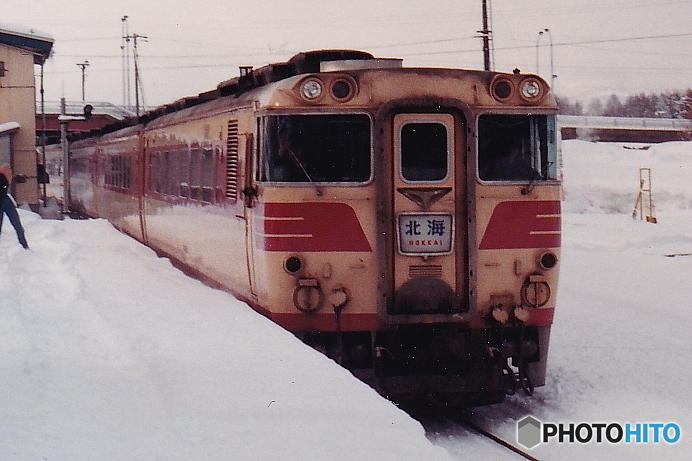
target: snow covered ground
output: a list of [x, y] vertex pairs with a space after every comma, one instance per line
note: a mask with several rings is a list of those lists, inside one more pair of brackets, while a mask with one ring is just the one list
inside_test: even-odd
[[[587, 459], [692, 460], [692, 368], [689, 363], [692, 347], [692, 143], [665, 143], [645, 150], [625, 148], [617, 144], [601, 144], [568, 140], [563, 145], [565, 192], [563, 227], [563, 249], [557, 310], [551, 337], [547, 385], [537, 390], [533, 398], [513, 396], [505, 404], [474, 410], [478, 423], [516, 444], [516, 422], [530, 414], [544, 423], [621, 423], [677, 423], [682, 431], [680, 439], [676, 444], [652, 443], [654, 432], [649, 431], [649, 443], [636, 443], [633, 435], [630, 443], [560, 444], [554, 441], [535, 447], [530, 453], [542, 460], [582, 460]], [[497, 460], [497, 451], [483, 451], [488, 442], [471, 435], [462, 438], [440, 434], [434, 441], [456, 455], [476, 459]], [[631, 214], [639, 190], [639, 167], [651, 167], [656, 224], [632, 218]], [[516, 455], [508, 454], [506, 460], [516, 459]]]
[[[428, 442], [420, 425], [322, 355], [303, 346], [298, 340], [229, 296], [184, 276], [153, 252], [114, 230], [106, 221], [50, 221], [21, 210], [31, 250], [23, 251], [7, 221], [0, 237], [0, 460], [194, 460], [203, 459], [264, 460], [391, 460], [498, 459], [499, 450], [475, 435], [437, 435]], [[561, 284], [549, 359], [548, 383], [531, 398], [515, 395], [503, 404], [474, 410], [479, 423], [515, 443], [517, 421], [529, 414], [546, 423], [677, 423], [683, 432], [678, 443], [542, 444], [531, 451], [539, 459], [692, 459], [692, 369], [689, 365], [692, 302], [692, 143], [666, 143], [646, 149], [626, 149], [619, 145], [569, 141], [563, 144], [565, 183]], [[639, 167], [651, 167], [658, 225], [632, 219], [631, 214], [638, 189]]]
[[31, 250], [21, 249], [8, 222], [0, 239], [0, 460], [128, 461], [153, 460], [450, 460], [447, 451], [428, 442], [421, 425], [341, 368], [226, 293], [210, 289], [173, 268], [168, 260], [113, 229], [105, 220], [41, 220], [36, 214], [20, 210]]

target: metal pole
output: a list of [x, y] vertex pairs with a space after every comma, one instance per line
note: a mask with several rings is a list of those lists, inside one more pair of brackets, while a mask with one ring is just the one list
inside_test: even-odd
[[81, 67], [82, 80], [81, 78], [82, 88], [82, 102], [84, 103], [86, 102], [85, 95], [85, 69], [88, 65], [89, 67], [89, 62], [90, 61], [86, 60], [82, 63], [78, 63], [77, 66]]
[[137, 34], [133, 34], [133, 57], [134, 61], [135, 83], [135, 89], [136, 111], [136, 115], [139, 116], [140, 114], [139, 98], [140, 92], [139, 86], [140, 84], [139, 70], [138, 63], [138, 58], [137, 39], [139, 38], [147, 40], [146, 36], [139, 35]]
[[551, 80], [551, 90], [554, 91], [554, 80], [556, 76], [554, 72], [554, 65], [553, 44], [552, 35], [549, 29], [547, 28], [546, 27], [545, 31], [548, 35], [550, 43], [550, 58]]
[[137, 43], [138, 34], [133, 34], [133, 54], [134, 64], [135, 94], [136, 114], [138, 118], [140, 114], [139, 99], [139, 79], [138, 66]]
[[124, 71], [125, 75], [124, 80], [124, 86], [123, 91], [126, 92], [126, 104], [124, 99], [124, 104], [128, 110], [132, 111], [131, 94], [130, 63], [129, 58], [129, 43], [132, 36], [129, 35], [129, 30], [128, 17], [126, 14], [121, 20], [123, 24], [123, 34], [124, 45], [123, 43], [124, 55], [123, 59], [124, 65]]
[[539, 55], [539, 43], [544, 31], [539, 31], [538, 34], [536, 42], [536, 74], [540, 76]]
[[[46, 123], [44, 79], [44, 63], [42, 60], [41, 64], [40, 85], [41, 109], [41, 152], [42, 162], [44, 169], [47, 175], [46, 154], [46, 128], [45, 130]], [[42, 185], [42, 197], [44, 208], [47, 204], [47, 195], [46, 184], [45, 181]]]
[[490, 47], [490, 35], [491, 31], [489, 30], [488, 21], [488, 13], [487, 0], [482, 0], [482, 9], [483, 29], [479, 32], [482, 34], [483, 44], [484, 70], [489, 71], [491, 70]]
[[127, 20], [128, 16], [126, 15], [121, 18], [122, 42], [121, 40], [122, 63], [122, 69], [123, 73], [122, 78], [122, 86], [123, 106], [129, 110], [128, 91], [129, 77], [129, 73], [125, 70], [128, 63], [128, 60], [126, 48], [129, 41], [127, 34]]
[[539, 44], [541, 36], [545, 33], [549, 37], [550, 55], [550, 82], [551, 90], [554, 90], [554, 81], [556, 76], [554, 70], [554, 59], [553, 44], [552, 35], [550, 29], [546, 28], [543, 31], [539, 31], [536, 43], [536, 74], [540, 74], [539, 69]]
[[[69, 153], [67, 137], [67, 121], [62, 121], [61, 119], [60, 123], [61, 137], [61, 141], [63, 153], [63, 166], [62, 170], [63, 180], [63, 213], [68, 214], [69, 212], [70, 182], [69, 181]], [[66, 114], [66, 105], [65, 98], [61, 97], [61, 114], [64, 118]]]

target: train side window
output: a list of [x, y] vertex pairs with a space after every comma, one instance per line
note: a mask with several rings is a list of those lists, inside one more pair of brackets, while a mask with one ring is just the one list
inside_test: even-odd
[[179, 181], [177, 189], [177, 193], [179, 197], [185, 198], [189, 198], [190, 191], [189, 180], [189, 156], [187, 150], [182, 150], [178, 152], [179, 160]]
[[[214, 184], [214, 201], [217, 203], [221, 203], [226, 196], [227, 198], [227, 192], [224, 174], [227, 174], [224, 170], [224, 161], [226, 160], [220, 146], [216, 146], [214, 149], [214, 159], [213, 161], [215, 166], [213, 178]], [[235, 201], [235, 193], [232, 198], [232, 201]]]
[[133, 161], [132, 157], [128, 157], [119, 155], [113, 155], [105, 158], [104, 166], [104, 174], [103, 179], [105, 185], [126, 189], [132, 189], [132, 169]]
[[190, 178], [189, 182], [190, 192], [190, 198], [193, 200], [201, 200], [200, 172], [200, 157], [201, 157], [199, 149], [195, 148], [190, 150]]
[[179, 168], [178, 164], [179, 160], [178, 152], [172, 151], [167, 154], [168, 163], [166, 179], [166, 193], [173, 196], [177, 195], [177, 188]]
[[540, 115], [484, 115], [479, 118], [478, 129], [478, 171], [480, 179], [486, 181], [535, 181], [557, 179], [557, 166], [556, 161], [557, 153], [555, 120], [554, 116]]
[[133, 157], [124, 157], [124, 180], [123, 187], [128, 190], [132, 189], [132, 183]]
[[328, 114], [326, 115], [287, 115], [266, 117], [263, 124], [264, 130], [260, 178], [270, 181], [298, 183], [305, 182], [367, 182], [371, 175], [370, 120], [367, 115], [355, 114]]
[[440, 123], [422, 122], [413, 122], [402, 125], [400, 134], [401, 172], [404, 179], [408, 181], [439, 181], [445, 179], [448, 169], [448, 132], [446, 126]]
[[212, 195], [213, 186], [212, 182], [213, 170], [213, 152], [212, 148], [204, 148], [202, 162], [202, 174], [201, 183], [202, 195], [201, 200], [208, 203], [212, 202]]

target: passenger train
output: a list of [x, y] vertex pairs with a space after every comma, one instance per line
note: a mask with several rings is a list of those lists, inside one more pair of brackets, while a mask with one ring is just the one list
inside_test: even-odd
[[213, 90], [160, 107], [141, 116], [70, 139], [68, 171], [71, 209], [88, 216], [106, 218], [117, 228], [167, 256], [188, 271], [227, 290], [259, 312], [323, 352], [394, 400], [426, 398], [466, 405], [494, 402], [522, 387], [528, 394], [545, 382], [549, 338], [555, 307], [560, 259], [561, 201], [555, 101], [546, 82], [537, 75], [442, 68], [408, 68], [401, 61], [352, 50], [323, 50], [299, 53], [287, 61], [258, 68], [242, 67], [239, 76], [223, 82]]

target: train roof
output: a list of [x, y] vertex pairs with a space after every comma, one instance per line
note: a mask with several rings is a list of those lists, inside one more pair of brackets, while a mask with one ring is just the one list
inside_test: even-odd
[[199, 94], [195, 96], [188, 96], [150, 110], [139, 116], [133, 116], [92, 131], [71, 135], [71, 139], [82, 139], [87, 137], [98, 136], [138, 124], [146, 124], [166, 115], [170, 114], [224, 97], [234, 96], [238, 97], [252, 90], [299, 75], [305, 74], [336, 71], [345, 71], [375, 69], [391, 69], [402, 68], [402, 58], [377, 58], [369, 52], [343, 49], [328, 49], [298, 53], [285, 62], [272, 63], [255, 69], [250, 66], [240, 66], [240, 75], [217, 84], [216, 88]]
[[92, 131], [72, 134], [69, 139], [83, 139], [88, 137], [101, 135], [142, 123], [148, 123], [165, 115], [202, 104], [226, 96], [237, 96], [254, 89], [301, 74], [338, 70], [372, 68], [384, 68], [401, 67], [402, 60], [397, 58], [375, 58], [371, 53], [355, 50], [330, 49], [304, 52], [298, 53], [285, 62], [274, 63], [255, 69], [250, 66], [240, 66], [240, 75], [220, 83], [213, 89], [194, 96], [188, 96], [152, 109], [139, 116], [127, 117], [121, 120]]
[[295, 55], [285, 62], [274, 63], [255, 69], [249, 66], [240, 66], [240, 75], [219, 83], [215, 89], [192, 96], [183, 98], [171, 103], [160, 106], [144, 114], [140, 118], [142, 122], [147, 122], [163, 115], [225, 96], [237, 96], [254, 89], [301, 74], [316, 73], [329, 71], [380, 68], [397, 68], [402, 66], [402, 59], [396, 58], [375, 58], [371, 53], [354, 50], [319, 50], [315, 51], [303, 52]]

